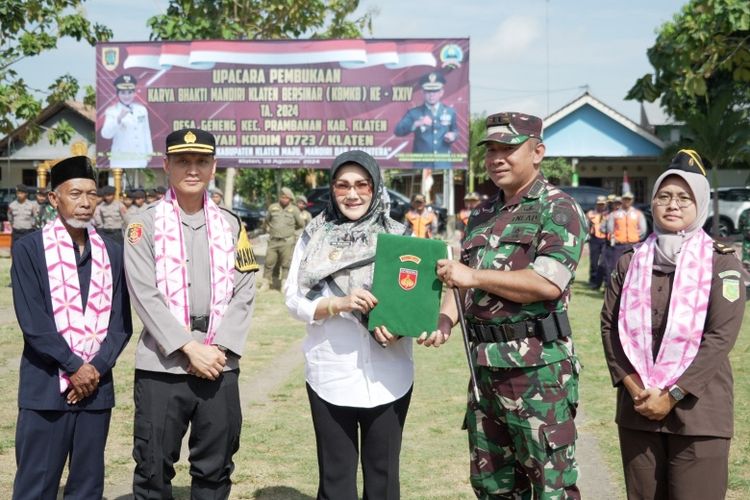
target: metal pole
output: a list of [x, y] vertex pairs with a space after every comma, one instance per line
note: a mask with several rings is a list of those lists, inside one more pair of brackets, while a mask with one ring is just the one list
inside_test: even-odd
[[[471, 346], [469, 339], [465, 320], [463, 312], [463, 305], [461, 301], [459, 289], [454, 287], [453, 289], [456, 306], [458, 314], [458, 318], [461, 329], [464, 346], [470, 373], [472, 388], [472, 393], [475, 403], [478, 403], [480, 398], [475, 369], [472, 357]], [[448, 259], [452, 259], [452, 249], [450, 245], [447, 247]]]

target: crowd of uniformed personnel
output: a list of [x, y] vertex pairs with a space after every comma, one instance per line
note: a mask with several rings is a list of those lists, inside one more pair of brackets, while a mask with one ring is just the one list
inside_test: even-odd
[[590, 256], [589, 287], [594, 290], [598, 290], [602, 285], [608, 286], [609, 277], [614, 269], [618, 260], [625, 252], [644, 239], [647, 235], [647, 225], [645, 217], [642, 211], [632, 205], [634, 197], [633, 192], [626, 192], [619, 196], [612, 194], [608, 196], [597, 196], [595, 207], [587, 212], [586, 216], [589, 222], [589, 246]]

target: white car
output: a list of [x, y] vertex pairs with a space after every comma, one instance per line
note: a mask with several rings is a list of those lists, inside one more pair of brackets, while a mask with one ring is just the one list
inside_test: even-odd
[[[722, 188], [718, 188], [719, 206], [719, 230], [720, 236], [725, 237], [731, 235], [739, 230], [739, 218], [743, 211], [750, 208], [750, 187], [726, 187]], [[713, 197], [709, 205], [709, 215], [706, 224], [706, 228], [710, 229], [712, 224], [713, 206]]]

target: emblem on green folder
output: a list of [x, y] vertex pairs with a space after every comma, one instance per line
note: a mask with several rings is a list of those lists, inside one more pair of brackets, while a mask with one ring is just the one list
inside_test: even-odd
[[408, 291], [412, 289], [416, 286], [417, 282], [418, 275], [418, 271], [416, 270], [405, 268], [400, 268], [399, 275], [399, 285], [403, 290]]

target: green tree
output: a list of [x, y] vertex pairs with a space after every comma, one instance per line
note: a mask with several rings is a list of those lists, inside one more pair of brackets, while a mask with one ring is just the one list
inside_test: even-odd
[[709, 103], [707, 111], [690, 113], [685, 120], [684, 138], [681, 142], [682, 146], [694, 149], [712, 166], [710, 177], [711, 183], [714, 189], [713, 195], [713, 209], [712, 234], [719, 235], [719, 222], [718, 193], [715, 188], [718, 188], [718, 169], [727, 167], [733, 164], [750, 158], [750, 127], [748, 127], [748, 113], [744, 110], [731, 108], [733, 94], [726, 90]]
[[660, 27], [654, 46], [648, 49], [648, 58], [654, 70], [638, 80], [628, 93], [627, 99], [652, 102], [658, 98], [669, 113], [680, 120], [699, 112], [705, 112], [713, 98], [726, 91], [732, 96], [730, 107], [744, 107], [750, 104], [750, 3], [746, 0], [691, 0], [668, 22]]
[[561, 157], [556, 157], [552, 158], [547, 158], [543, 159], [540, 168], [545, 177], [551, 182], [556, 185], [568, 185], [571, 183], [573, 170], [570, 161]]
[[[0, 6], [0, 132], [8, 133], [25, 121], [32, 121], [24, 140], [29, 144], [39, 139], [42, 128], [33, 122], [43, 108], [43, 101], [36, 97], [37, 90], [30, 87], [14, 68], [15, 64], [26, 58], [35, 56], [56, 47], [59, 40], [66, 38], [85, 41], [91, 45], [111, 38], [112, 32], [105, 26], [88, 21], [81, 9], [84, 0], [3, 0]], [[50, 104], [75, 98], [80, 89], [78, 81], [68, 73], [57, 78], [47, 89], [46, 103]], [[74, 131], [70, 125], [63, 121], [50, 130], [50, 141], [69, 141]], [[94, 103], [91, 99], [93, 92], [87, 88], [88, 105]]]
[[[371, 31], [373, 11], [368, 11], [359, 17], [350, 19], [359, 4], [358, 0], [171, 0], [166, 13], [150, 18], [147, 23], [152, 29], [152, 40], [235, 39], [294, 39], [302, 36], [321, 39], [336, 38], [360, 38], [363, 31]], [[241, 169], [237, 177], [237, 188], [251, 199], [263, 198], [267, 201], [273, 198], [282, 184], [297, 192], [304, 192], [306, 184], [314, 185], [324, 174], [311, 169], [287, 170]], [[228, 189], [234, 174], [227, 171]]]
[[474, 114], [470, 120], [469, 143], [469, 184], [466, 191], [474, 191], [476, 184], [486, 181], [489, 178], [484, 165], [484, 147], [476, 145], [486, 134], [486, 114]]

